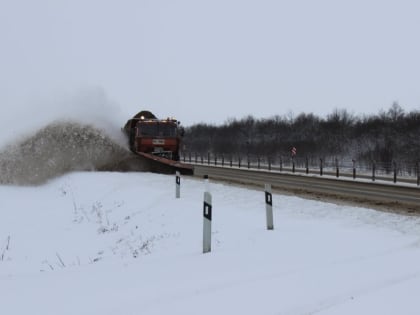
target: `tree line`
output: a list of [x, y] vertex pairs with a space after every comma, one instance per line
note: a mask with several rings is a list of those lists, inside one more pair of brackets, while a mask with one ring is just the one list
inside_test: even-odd
[[270, 117], [265, 119], [258, 119], [250, 115], [240, 119], [232, 118], [220, 125], [201, 123], [185, 128], [183, 151], [204, 155], [210, 153], [214, 155], [236, 155], [289, 156], [293, 147], [297, 148], [297, 155], [301, 157], [318, 158], [341, 158], [354, 159], [360, 161], [376, 161], [380, 163], [392, 163], [396, 161], [404, 161], [417, 162], [420, 158], [420, 111], [405, 112], [398, 103], [393, 103], [388, 110], [381, 110], [377, 115], [369, 115], [357, 116], [344, 109], [336, 109], [330, 114], [325, 117], [320, 117], [312, 113], [302, 113], [296, 116], [291, 115]]

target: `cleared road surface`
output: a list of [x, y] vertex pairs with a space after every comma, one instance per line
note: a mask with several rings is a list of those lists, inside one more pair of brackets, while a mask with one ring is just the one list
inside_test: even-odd
[[211, 178], [229, 182], [262, 187], [267, 183], [271, 184], [273, 188], [288, 191], [315, 194], [322, 196], [336, 197], [352, 201], [405, 209], [411, 212], [415, 212], [420, 214], [420, 188], [414, 184], [397, 184], [377, 181], [373, 182], [368, 180], [361, 179], [355, 180], [348, 178], [337, 178], [329, 176], [294, 174], [263, 170], [241, 169], [233, 167], [225, 167], [194, 164], [194, 175], [199, 177], [207, 174]]

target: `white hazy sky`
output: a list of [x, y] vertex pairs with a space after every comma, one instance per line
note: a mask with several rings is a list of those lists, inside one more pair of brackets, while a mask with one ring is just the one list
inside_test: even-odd
[[[142, 109], [149, 109], [162, 117], [175, 116], [187, 125], [199, 122], [222, 123], [229, 117], [241, 118], [249, 113], [261, 118], [279, 114], [310, 112], [325, 116], [336, 108], [346, 108], [355, 114], [376, 113], [381, 109], [386, 109], [396, 100], [406, 110], [420, 109], [420, 43], [418, 39], [420, 28], [420, 2], [415, 0], [354, 0], [350, 1], [328, 0], [296, 0], [292, 1], [272, 0], [152, 0], [120, 0], [116, 1], [100, 0], [0, 0], [0, 115], [7, 116], [23, 110], [37, 111], [44, 99], [51, 99], [51, 95], [78, 93], [80, 89], [100, 88], [111, 102], [116, 105], [125, 119]], [[54, 111], [63, 106], [63, 102], [56, 102]]]

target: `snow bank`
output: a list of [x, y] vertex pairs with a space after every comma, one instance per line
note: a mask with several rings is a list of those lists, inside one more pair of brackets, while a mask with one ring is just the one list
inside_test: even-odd
[[115, 173], [72, 173], [40, 187], [0, 187], [2, 206], [0, 221], [0, 294], [4, 314], [289, 314], [418, 314], [420, 303], [415, 295], [420, 284], [420, 218], [380, 213], [372, 210], [317, 202], [289, 196], [273, 195], [274, 215], [274, 231], [265, 230], [264, 194], [259, 191], [229, 187], [221, 184], [211, 184], [214, 205], [212, 253], [202, 254], [202, 213], [203, 183], [193, 178], [182, 178], [181, 199], [175, 199], [175, 182], [174, 177], [144, 173], [119, 174]]

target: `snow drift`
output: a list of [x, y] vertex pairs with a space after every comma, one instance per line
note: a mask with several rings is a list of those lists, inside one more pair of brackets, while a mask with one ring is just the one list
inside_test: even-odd
[[418, 292], [420, 285], [420, 218], [302, 199], [292, 196], [273, 195], [274, 230], [266, 231], [264, 195], [262, 191], [230, 186], [210, 181], [208, 185], [213, 197], [212, 238], [212, 252], [202, 255], [202, 201], [205, 182], [193, 177], [183, 177], [181, 198], [175, 198], [174, 176], [148, 173], [85, 173], [73, 172], [38, 187], [0, 187], [1, 213], [0, 218], [0, 297], [2, 314], [82, 315], [151, 314], [192, 315], [238, 314], [291, 315], [314, 314], [318, 315], [393, 314], [418, 315], [420, 307]]

